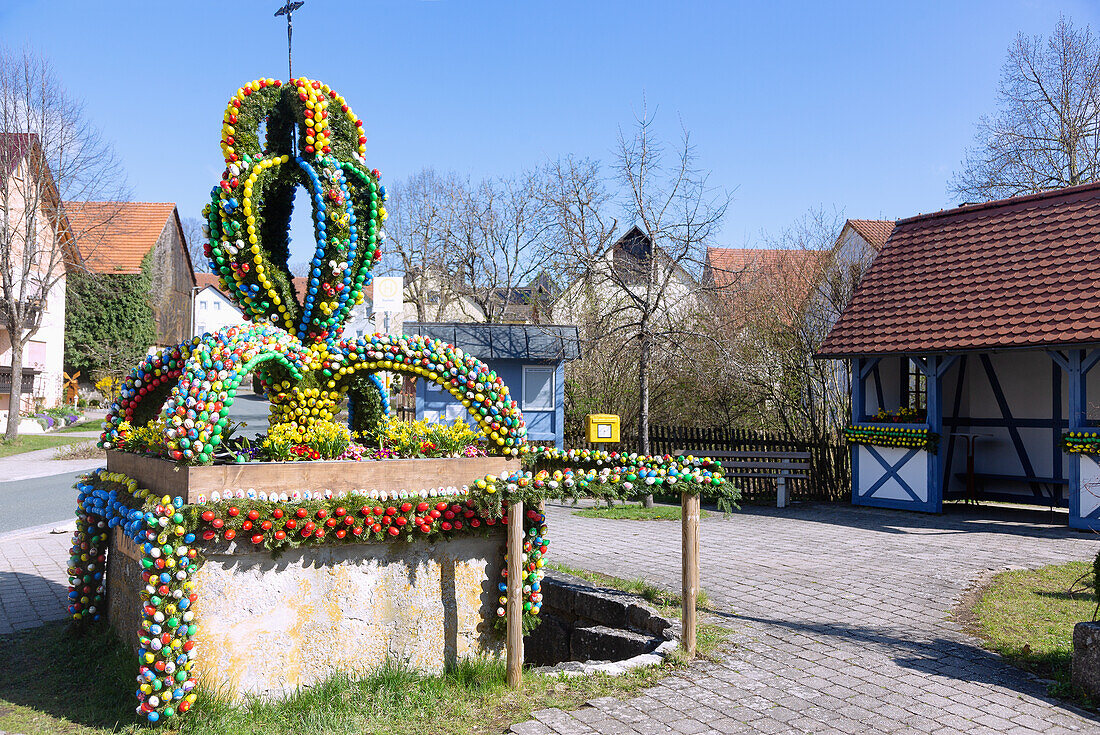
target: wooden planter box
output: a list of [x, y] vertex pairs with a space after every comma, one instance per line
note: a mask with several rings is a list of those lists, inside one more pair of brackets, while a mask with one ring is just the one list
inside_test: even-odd
[[[503, 561], [506, 526], [498, 525], [487, 532], [436, 542], [376, 542], [325, 545], [288, 550], [277, 556], [240, 542], [195, 543], [203, 559], [195, 578], [197, 632], [193, 657], [203, 685], [236, 697], [251, 694], [272, 698], [318, 682], [335, 671], [366, 672], [393, 660], [427, 673], [438, 673], [461, 658], [503, 655], [503, 637], [493, 628]], [[518, 461], [494, 457], [346, 462], [305, 462], [183, 467], [158, 459], [113, 451], [108, 453], [108, 469], [125, 474], [159, 494], [182, 495], [191, 503], [199, 495], [240, 489], [282, 493], [297, 490], [408, 490], [468, 484], [487, 474], [502, 474], [518, 467]], [[136, 646], [141, 614], [141, 549], [115, 528], [111, 536], [107, 560], [107, 618], [123, 640]]]
[[109, 471], [122, 473], [137, 481], [139, 485], [164, 494], [183, 497], [187, 504], [196, 503], [200, 494], [209, 499], [213, 491], [220, 492], [253, 489], [257, 492], [278, 493], [308, 490], [330, 490], [334, 492], [419, 490], [432, 488], [467, 485], [488, 474], [501, 475], [520, 469], [519, 460], [500, 457], [401, 459], [374, 461], [317, 461], [228, 464], [204, 466], [185, 466], [166, 460], [117, 451], [107, 451], [107, 467]]

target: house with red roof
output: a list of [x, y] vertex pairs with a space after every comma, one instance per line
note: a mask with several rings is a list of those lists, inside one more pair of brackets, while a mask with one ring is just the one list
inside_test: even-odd
[[146, 261], [151, 265], [153, 283], [151, 296], [158, 346], [169, 346], [178, 344], [191, 336], [191, 298], [196, 281], [178, 212], [175, 203], [135, 202], [70, 202], [63, 204], [75, 236], [83, 267], [89, 272], [105, 276], [140, 274]]
[[944, 501], [956, 498], [1008, 500], [1068, 508], [1070, 526], [1100, 528], [1100, 340], [1100, 183], [924, 214], [898, 221], [816, 356], [847, 361], [851, 370], [852, 424], [847, 433], [852, 446], [852, 498], [858, 504], [941, 513]]

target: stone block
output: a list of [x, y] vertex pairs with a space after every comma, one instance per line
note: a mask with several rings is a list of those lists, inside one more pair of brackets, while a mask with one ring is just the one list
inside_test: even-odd
[[[235, 696], [250, 694], [273, 698], [318, 682], [337, 671], [367, 672], [391, 660], [427, 673], [441, 673], [447, 665], [467, 657], [503, 655], [503, 637], [492, 625], [496, 611], [504, 529], [500, 527], [485, 536], [471, 536], [433, 543], [394, 543], [378, 542], [307, 547], [286, 551], [275, 558], [268, 552], [240, 548], [208, 548], [195, 578], [197, 631], [193, 658], [205, 687]], [[140, 586], [140, 561], [125, 553], [125, 538], [108, 553], [108, 594], [117, 596], [108, 603], [109, 620], [124, 641], [136, 641], [139, 607], [135, 602]]]
[[574, 603], [574, 613], [577, 618], [610, 626], [621, 627], [626, 627], [628, 623], [627, 611], [630, 604], [627, 595], [618, 595], [602, 590], [593, 589], [582, 595], [577, 596]]
[[652, 636], [621, 629], [601, 625], [575, 629], [570, 638], [570, 648], [571, 658], [581, 661], [595, 660], [600, 661], [617, 661], [653, 651], [662, 641]]
[[1071, 680], [1073, 685], [1083, 691], [1091, 698], [1100, 698], [1100, 622], [1079, 622], [1074, 626], [1073, 637], [1073, 649], [1071, 669]]

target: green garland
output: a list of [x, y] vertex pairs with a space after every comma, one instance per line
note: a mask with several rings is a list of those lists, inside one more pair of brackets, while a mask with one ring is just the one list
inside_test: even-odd
[[933, 453], [937, 451], [940, 435], [927, 429], [917, 429], [875, 424], [856, 424], [844, 428], [844, 435], [847, 443], [879, 446], [909, 448], [919, 449]]
[[1100, 433], [1094, 432], [1074, 431], [1063, 433], [1061, 440], [1061, 444], [1063, 451], [1068, 453], [1091, 454], [1100, 454]]

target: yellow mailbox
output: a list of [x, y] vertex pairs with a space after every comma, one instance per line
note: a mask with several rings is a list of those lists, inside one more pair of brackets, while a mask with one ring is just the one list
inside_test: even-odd
[[620, 442], [620, 416], [610, 414], [588, 414], [586, 418], [586, 440], [591, 443], [602, 442]]

